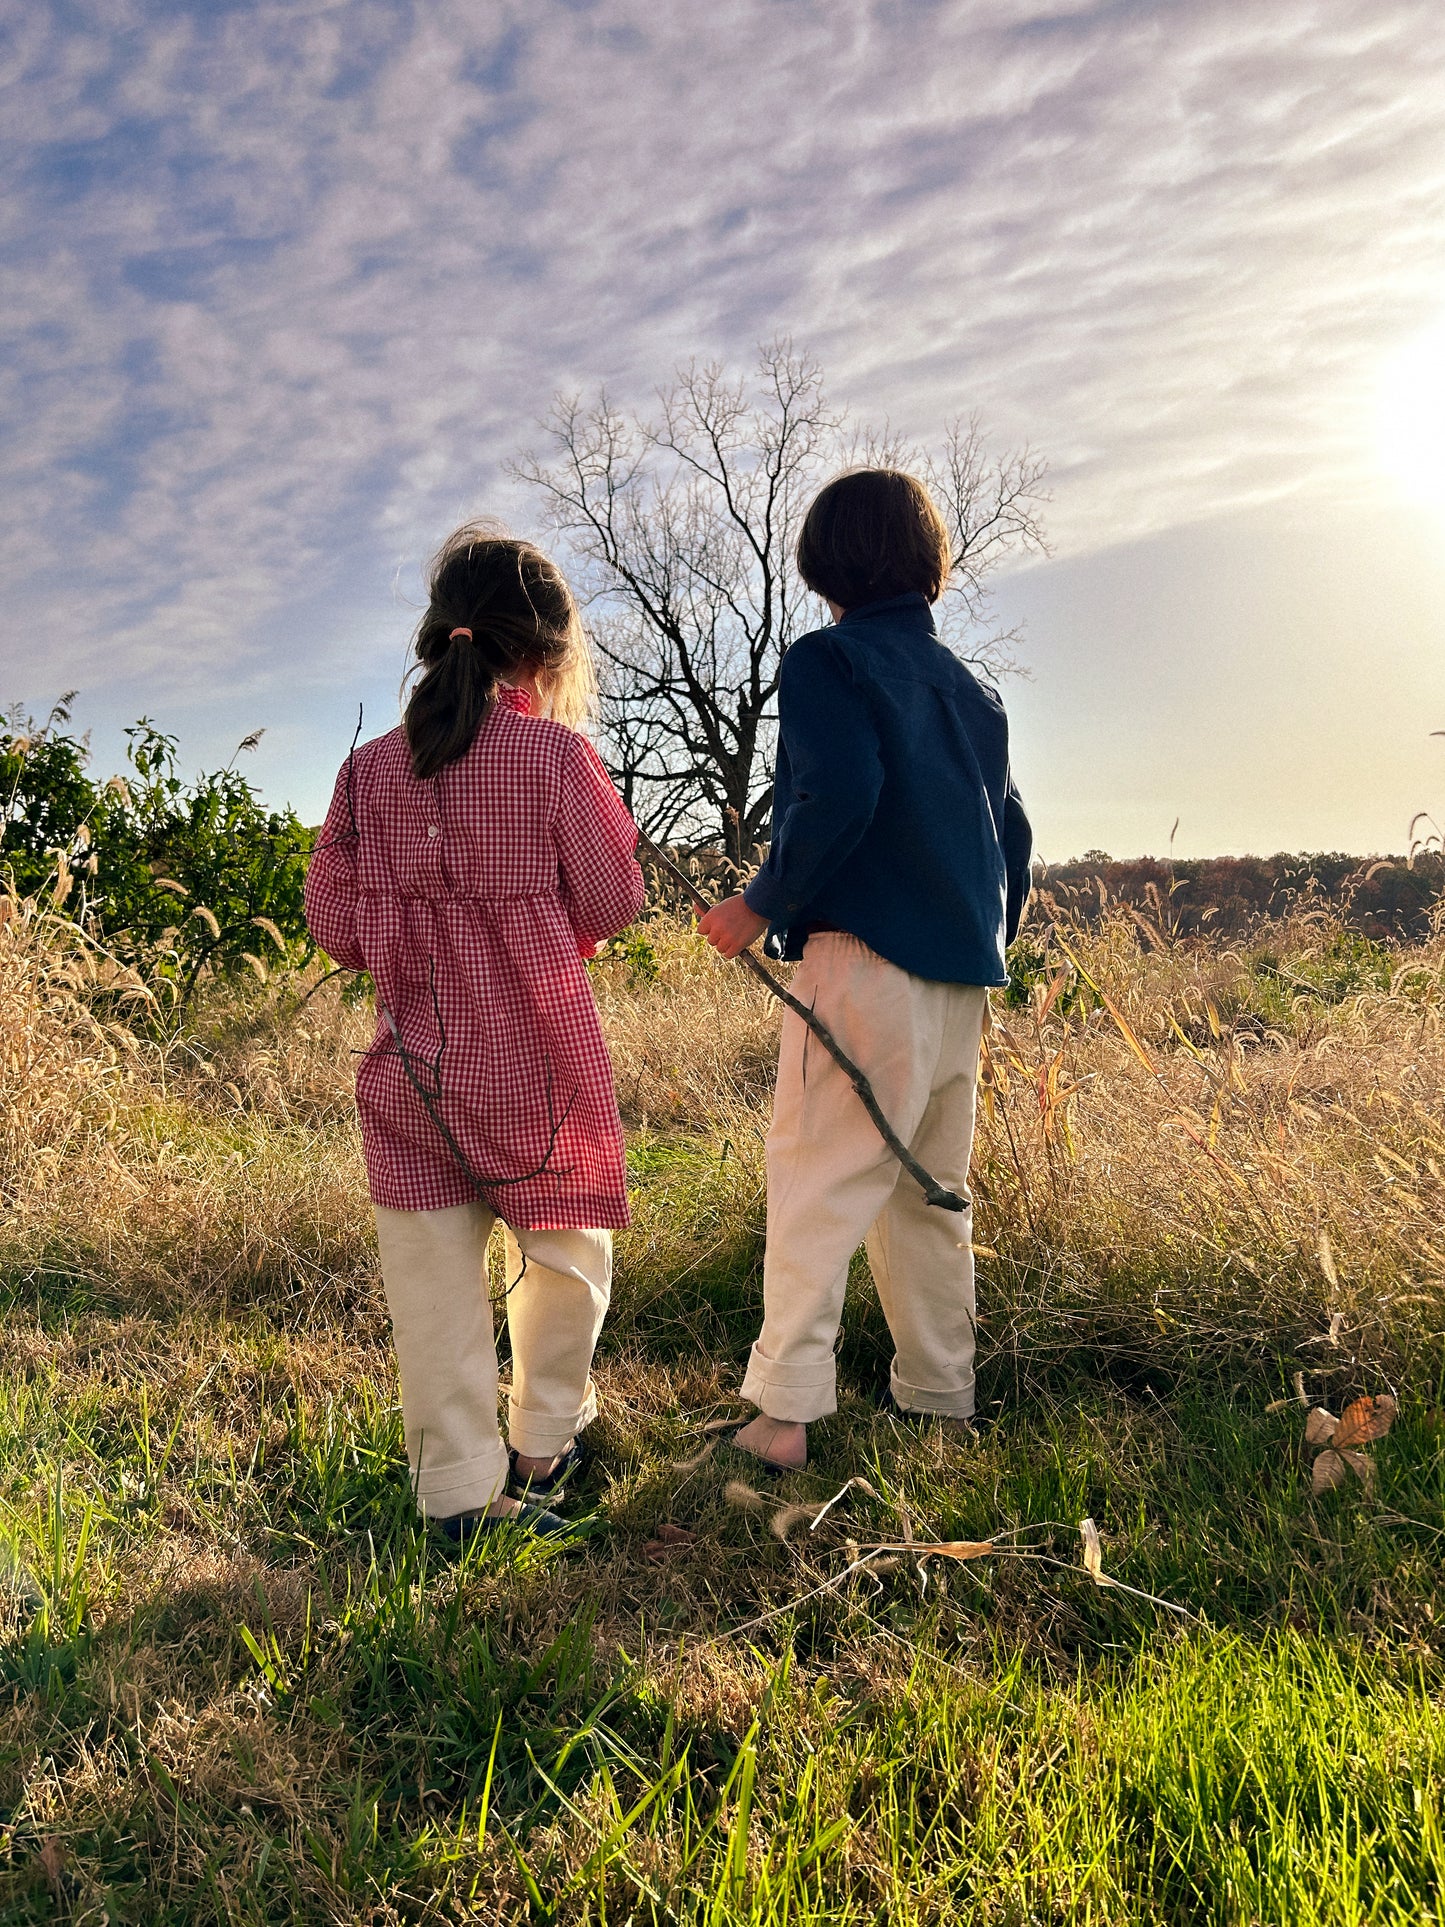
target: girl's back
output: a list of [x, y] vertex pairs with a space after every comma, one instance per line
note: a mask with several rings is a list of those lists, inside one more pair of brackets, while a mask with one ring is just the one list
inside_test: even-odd
[[[438, 1210], [483, 1197], [510, 1225], [525, 1227], [608, 1227], [627, 1223], [623, 1151], [610, 1065], [582, 959], [636, 916], [644, 896], [633, 825], [587, 739], [559, 722], [532, 715], [529, 692], [503, 682], [492, 684], [470, 744], [419, 777], [414, 735], [401, 727], [357, 750], [342, 769], [307, 882], [308, 917], [319, 944], [337, 961], [372, 973], [379, 1025], [358, 1070], [357, 1097], [373, 1201], [394, 1210]], [[471, 632], [459, 631], [450, 651], [472, 649]]]
[[[547, 718], [532, 716], [526, 692], [503, 685], [468, 751], [424, 781], [413, 776], [410, 747], [400, 726], [356, 752], [353, 797], [359, 832], [358, 888], [376, 898], [493, 899], [527, 896], [557, 898], [562, 887], [559, 838], [586, 864], [577, 833], [586, 841], [588, 804], [599, 818], [609, 813], [603, 787], [611, 787], [587, 739]], [[572, 822], [580, 808], [585, 820]]]

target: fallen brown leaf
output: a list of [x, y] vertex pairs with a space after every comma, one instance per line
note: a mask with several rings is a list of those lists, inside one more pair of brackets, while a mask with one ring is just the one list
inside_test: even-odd
[[1373, 1491], [1375, 1478], [1374, 1462], [1361, 1452], [1329, 1448], [1319, 1454], [1314, 1463], [1312, 1474], [1312, 1491], [1315, 1497], [1336, 1488], [1352, 1473], [1363, 1483], [1368, 1491]]
[[1323, 1446], [1331, 1444], [1340, 1422], [1324, 1408], [1316, 1407], [1310, 1411], [1305, 1428], [1305, 1443], [1309, 1446]]
[[1346, 1407], [1330, 1442], [1339, 1451], [1373, 1442], [1387, 1435], [1397, 1414], [1397, 1402], [1389, 1395], [1359, 1397]]
[[643, 1547], [644, 1558], [654, 1562], [684, 1550], [696, 1543], [696, 1535], [689, 1530], [672, 1524], [665, 1523], [657, 1528], [655, 1536]]
[[65, 1852], [60, 1840], [49, 1836], [41, 1844], [38, 1857], [42, 1869], [53, 1894], [58, 1897], [62, 1896], [65, 1867]]
[[1331, 1448], [1319, 1453], [1313, 1464], [1311, 1483], [1313, 1495], [1318, 1496], [1337, 1487], [1346, 1479], [1348, 1470], [1345, 1459]]

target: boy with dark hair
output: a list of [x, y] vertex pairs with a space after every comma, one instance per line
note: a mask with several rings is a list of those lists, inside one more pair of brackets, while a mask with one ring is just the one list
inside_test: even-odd
[[[987, 986], [1006, 983], [1005, 949], [1016, 933], [1029, 889], [1031, 831], [1011, 775], [1003, 704], [937, 638], [932, 611], [953, 565], [947, 531], [924, 485], [900, 471], [867, 468], [837, 477], [811, 504], [796, 553], [802, 580], [828, 603], [834, 623], [793, 643], [782, 662], [772, 841], [767, 861], [742, 893], [712, 908], [698, 926], [723, 957], [735, 956], [770, 928], [785, 958], [802, 960], [792, 986], [866, 1073], [892, 1127], [940, 1184], [966, 1193]], [[735, 1436], [739, 1445], [778, 1467], [806, 1464], [806, 1424], [836, 1410], [835, 1355], [849, 1263], [863, 1241], [895, 1344], [890, 1390], [895, 1409], [969, 1422], [975, 1409], [972, 1216], [929, 1206], [885, 1146], [843, 1073], [794, 1014], [785, 1012], [773, 1119], [767, 1143], [768, 1209], [763, 1325], [742, 1388], [760, 1414]]]

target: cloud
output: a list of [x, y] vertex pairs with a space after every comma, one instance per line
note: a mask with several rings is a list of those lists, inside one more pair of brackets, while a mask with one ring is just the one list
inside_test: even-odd
[[0, 63], [3, 404], [12, 432], [0, 461], [9, 686], [166, 682], [178, 695], [333, 681], [378, 647], [392, 583], [458, 515], [489, 503], [526, 516], [498, 475], [556, 389], [599, 382], [637, 400], [691, 354], [738, 357], [781, 328], [816, 350], [857, 412], [919, 434], [971, 407], [1054, 460], [1057, 539], [1076, 552], [1299, 493], [1340, 506], [1373, 490], [1362, 425], [1373, 370], [1392, 344], [1445, 312], [1439, 229], [1445, 209], [1445, 16], [1428, 0], [1181, 0], [1174, 5], [1012, 0], [734, 0], [724, 5], [325, 2], [191, 7], [94, 0], [25, 12]]

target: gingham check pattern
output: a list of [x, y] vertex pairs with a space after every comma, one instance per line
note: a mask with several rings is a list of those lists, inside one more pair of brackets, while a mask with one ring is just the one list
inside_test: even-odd
[[414, 1070], [429, 1086], [439, 1064], [439, 1111], [496, 1214], [519, 1228], [608, 1228], [628, 1224], [623, 1144], [609, 1059], [582, 959], [634, 920], [644, 898], [634, 825], [588, 741], [558, 723], [530, 716], [526, 693], [504, 687], [467, 753], [425, 782], [415, 779], [401, 728], [359, 748], [341, 773], [306, 881], [306, 914], [316, 942], [337, 963], [371, 971], [378, 993], [378, 1029], [357, 1070], [357, 1098], [371, 1197], [400, 1211], [442, 1209], [478, 1196], [406, 1073], [385, 1013], [393, 1017]]

